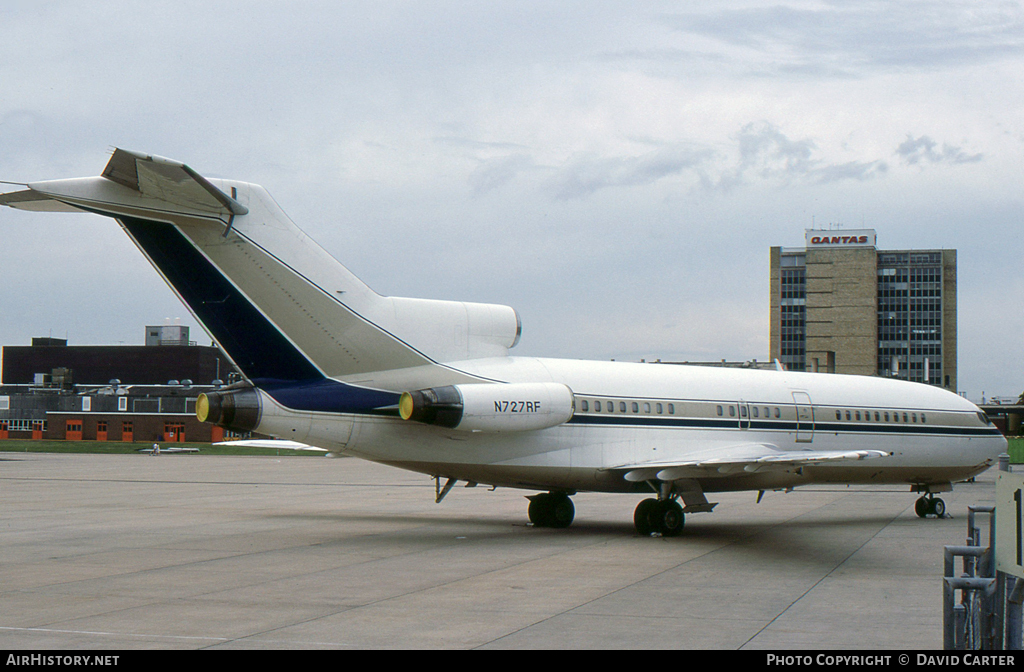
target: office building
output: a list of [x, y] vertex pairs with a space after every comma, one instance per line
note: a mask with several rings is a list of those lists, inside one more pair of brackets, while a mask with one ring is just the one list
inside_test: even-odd
[[957, 389], [957, 287], [955, 250], [878, 250], [875, 230], [807, 230], [804, 248], [771, 247], [771, 299], [770, 356], [792, 370], [886, 376]]

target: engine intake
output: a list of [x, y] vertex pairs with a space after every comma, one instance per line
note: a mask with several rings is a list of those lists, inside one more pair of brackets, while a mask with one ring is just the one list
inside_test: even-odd
[[399, 404], [400, 416], [404, 419], [464, 431], [499, 432], [540, 430], [563, 424], [571, 418], [574, 411], [574, 398], [571, 389], [560, 383], [528, 383], [506, 384], [485, 383], [437, 387], [402, 393]]

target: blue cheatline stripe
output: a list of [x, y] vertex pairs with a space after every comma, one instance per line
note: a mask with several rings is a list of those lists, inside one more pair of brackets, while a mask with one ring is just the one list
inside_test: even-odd
[[130, 235], [144, 251], [246, 377], [284, 406], [297, 410], [340, 412], [363, 412], [398, 403], [399, 394], [356, 387], [328, 379], [210, 262], [194, 246], [173, 224], [120, 216], [119, 220]]
[[[931, 425], [893, 424], [814, 423], [813, 428], [815, 433], [908, 434], [974, 436], [995, 436], [1000, 434], [997, 429], [984, 427], [955, 427]], [[576, 414], [568, 421], [574, 424], [634, 427], [694, 428], [705, 429], [741, 429], [737, 419], [723, 420], [704, 418], [673, 418], [621, 415], [590, 415]], [[791, 431], [797, 430], [797, 423], [793, 421], [761, 421], [744, 422], [744, 427], [753, 430], [768, 430]], [[811, 426], [802, 424], [799, 430], [810, 432]]]

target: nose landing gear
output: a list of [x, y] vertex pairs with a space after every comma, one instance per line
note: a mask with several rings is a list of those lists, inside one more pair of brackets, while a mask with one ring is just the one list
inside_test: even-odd
[[921, 497], [915, 502], [915, 512], [919, 517], [924, 518], [929, 514], [933, 514], [938, 518], [944, 518], [946, 510], [945, 504], [942, 499], [929, 494]]

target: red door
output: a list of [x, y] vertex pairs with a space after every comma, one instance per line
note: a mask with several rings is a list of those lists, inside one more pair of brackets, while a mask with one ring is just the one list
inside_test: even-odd
[[[65, 439], [71, 441], [82, 441], [82, 419], [68, 419], [66, 422], [66, 428]], [[35, 438], [35, 431], [33, 431], [33, 438]], [[36, 430], [34, 426], [32, 430]]]
[[174, 423], [165, 423], [164, 440], [168, 442], [184, 442], [185, 438], [185, 428], [184, 424]]

